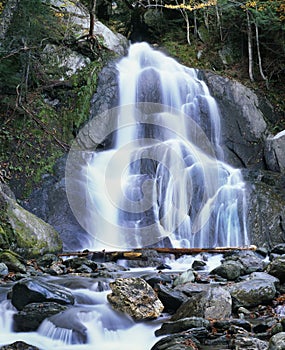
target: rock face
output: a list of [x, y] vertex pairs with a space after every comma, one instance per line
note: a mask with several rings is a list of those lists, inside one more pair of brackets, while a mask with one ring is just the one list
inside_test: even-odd
[[154, 291], [143, 279], [139, 278], [119, 278], [109, 284], [113, 292], [107, 296], [109, 302], [115, 309], [119, 310], [128, 314], [136, 320], [140, 320], [157, 318], [161, 313], [163, 309], [163, 305], [156, 295]]
[[0, 184], [0, 213], [1, 221], [0, 232], [0, 248], [5, 249], [10, 249], [27, 257], [33, 257], [38, 256], [46, 252], [60, 252], [62, 249], [62, 243], [58, 234], [53, 227], [43, 221], [23, 208], [12, 198], [7, 195], [3, 184]]
[[266, 150], [265, 154], [266, 162], [270, 170], [277, 171], [284, 173], [285, 171], [285, 151], [284, 153], [285, 145], [285, 130], [284, 130], [275, 135], [276, 136], [271, 136], [267, 138], [265, 146], [266, 146]]
[[203, 72], [203, 76], [207, 83], [211, 92], [218, 102], [222, 118], [221, 125], [222, 138], [224, 143], [225, 160], [230, 164], [236, 167], [247, 167], [264, 168], [263, 154], [264, 150], [264, 141], [267, 131], [267, 126], [264, 117], [264, 112], [271, 109], [271, 114], [273, 114], [273, 109], [268, 105], [266, 110], [258, 97], [254, 92], [238, 82], [224, 77], [219, 76], [210, 72]]

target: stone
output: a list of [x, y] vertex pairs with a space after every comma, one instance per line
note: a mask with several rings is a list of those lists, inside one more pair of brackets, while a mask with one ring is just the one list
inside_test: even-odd
[[281, 332], [276, 334], [270, 338], [269, 345], [267, 350], [284, 350], [285, 348], [285, 332]]
[[285, 145], [285, 129], [274, 136], [270, 136], [266, 139], [265, 148], [266, 146], [265, 158], [269, 169], [273, 171], [277, 171], [283, 173], [285, 173], [285, 151], [284, 153]]
[[239, 277], [240, 277], [242, 266], [239, 262], [233, 261], [226, 261], [211, 271], [211, 274], [216, 274], [230, 281], [235, 280]]
[[56, 285], [51, 283], [45, 282], [38, 278], [24, 278], [18, 282], [13, 286], [12, 291], [11, 302], [17, 309], [21, 311], [27, 305], [31, 303], [50, 302], [55, 302], [62, 305], [70, 305], [74, 304], [74, 297], [70, 291], [63, 287], [60, 287]]
[[264, 159], [264, 140], [267, 130], [266, 119], [269, 114], [274, 114], [273, 108], [269, 103], [262, 100], [251, 90], [235, 80], [220, 76], [209, 71], [205, 72], [203, 70], [202, 74], [212, 94], [215, 98], [218, 104], [221, 114], [221, 132], [224, 143], [223, 147], [225, 155], [226, 162], [236, 167], [244, 167], [265, 168]]
[[187, 299], [187, 298], [183, 292], [169, 287], [162, 284], [157, 284], [155, 288], [155, 289], [157, 293], [158, 297], [163, 304], [164, 306], [164, 311], [173, 314]]
[[40, 350], [39, 348], [21, 341], [18, 341], [11, 344], [7, 345], [0, 347], [0, 350]]
[[285, 254], [275, 258], [274, 260], [270, 262], [266, 268], [266, 272], [273, 276], [274, 276], [279, 279], [281, 283], [284, 283], [285, 281], [285, 272], [284, 274], [285, 268]]
[[256, 306], [260, 304], [267, 303], [272, 301], [276, 294], [276, 289], [273, 282], [262, 279], [256, 278], [240, 282], [228, 287], [228, 289], [233, 299], [233, 304], [234, 308], [245, 307], [245, 308], [250, 307]]
[[232, 301], [230, 293], [225, 289], [219, 286], [207, 285], [204, 291], [193, 293], [189, 296], [188, 294], [188, 300], [180, 306], [176, 312], [171, 318], [172, 322], [183, 318], [190, 317], [202, 317], [206, 319], [222, 319], [227, 318], [231, 316], [232, 308]]
[[193, 282], [195, 280], [195, 276], [193, 270], [191, 269], [188, 270], [183, 272], [175, 279], [173, 284], [175, 287], [179, 285], [180, 284], [185, 284], [189, 282]]
[[119, 310], [128, 314], [136, 320], [140, 320], [157, 318], [163, 310], [163, 305], [156, 295], [153, 289], [142, 278], [119, 278], [109, 284], [113, 293], [107, 295], [108, 300], [114, 309]]
[[4, 276], [8, 274], [9, 270], [8, 272], [8, 268], [6, 264], [2, 262], [0, 262], [0, 276]]
[[275, 254], [279, 254], [281, 255], [285, 254], [285, 243], [281, 243], [273, 247], [273, 250], [272, 248], [271, 253]]
[[224, 263], [227, 264], [225, 263], [237, 264], [236, 269], [240, 268], [240, 274], [242, 275], [246, 275], [256, 271], [262, 271], [264, 267], [264, 264], [263, 259], [259, 256], [253, 251], [240, 251], [236, 252], [227, 254], [229, 255], [224, 255]]
[[168, 336], [163, 338], [156, 343], [150, 350], [196, 350], [198, 349], [199, 341], [191, 334], [188, 333], [184, 334], [177, 334]]
[[26, 268], [24, 260], [17, 254], [11, 251], [7, 250], [8, 251], [4, 251], [0, 252], [0, 262], [4, 263], [8, 268], [9, 271], [13, 272], [26, 273]]
[[2, 184], [0, 184], [0, 216], [1, 220], [0, 231], [0, 248], [5, 249], [9, 249], [26, 257], [30, 258], [39, 256], [45, 252], [56, 253], [60, 252], [62, 249], [62, 243], [58, 233], [54, 228], [22, 207], [12, 198], [5, 194], [5, 193], [2, 189]]
[[20, 311], [13, 316], [14, 322], [14, 331], [19, 332], [25, 332], [36, 331], [44, 319], [67, 309], [67, 306], [61, 305], [57, 303], [53, 302], [44, 302], [40, 303], [32, 303], [28, 304]]
[[180, 319], [176, 321], [172, 321], [164, 322], [160, 328], [155, 331], [155, 335], [158, 336], [170, 334], [180, 333], [188, 330], [194, 328], [198, 328], [203, 327], [206, 329], [210, 329], [210, 322], [207, 320], [203, 318], [199, 317], [190, 317], [186, 318]]

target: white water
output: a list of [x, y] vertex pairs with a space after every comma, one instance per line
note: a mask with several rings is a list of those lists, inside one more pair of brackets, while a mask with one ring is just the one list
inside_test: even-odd
[[[38, 347], [42, 350], [103, 350], [101, 349], [116, 350], [119, 343], [122, 348], [129, 350], [133, 349], [135, 344], [136, 349], [141, 350], [149, 350], [158, 339], [154, 336], [154, 330], [160, 326], [155, 320], [147, 323], [136, 323], [125, 315], [113, 311], [109, 305], [106, 299], [107, 292], [97, 292], [91, 289], [81, 289], [72, 291], [76, 298], [80, 295], [81, 303], [70, 309], [65, 312], [61, 318], [57, 315], [43, 321], [37, 332], [24, 332], [16, 333], [12, 331], [13, 325], [13, 315], [16, 311], [8, 300], [0, 303], [0, 346], [12, 343], [16, 341], [23, 341], [27, 343]], [[79, 330], [86, 334], [87, 339], [84, 344], [78, 333], [73, 330]], [[88, 304], [83, 304], [85, 300]]]
[[[249, 244], [246, 226], [245, 186], [240, 171], [223, 162], [222, 140], [220, 134], [220, 117], [218, 107], [204, 82], [198, 78], [196, 71], [181, 65], [174, 60], [155, 50], [145, 43], [131, 45], [128, 55], [117, 64], [119, 85], [119, 107], [105, 117], [104, 122], [111, 125], [117, 118], [117, 125], [110, 131], [116, 131], [112, 149], [92, 153], [92, 159], [84, 165], [78, 181], [82, 183], [82, 200], [77, 196], [69, 202], [80, 224], [94, 237], [89, 249], [122, 249], [149, 246], [155, 244], [163, 245], [167, 242], [175, 247], [245, 246]], [[91, 125], [87, 125], [83, 130], [80, 137], [90, 134]], [[85, 212], [80, 208], [79, 201], [85, 204]], [[71, 190], [67, 192], [72, 192], [73, 184], [71, 179]], [[78, 165], [77, 157], [74, 162]]]
[[[118, 121], [114, 148], [98, 152], [86, 152], [90, 160], [79, 171], [80, 177], [73, 180], [83, 185], [76, 194], [76, 201], [70, 203], [78, 221], [93, 236], [89, 249], [108, 249], [146, 246], [156, 243], [163, 244], [163, 238], [167, 238], [175, 247], [240, 246], [249, 244], [246, 230], [244, 185], [240, 172], [223, 162], [220, 133], [220, 116], [215, 100], [210, 95], [205, 83], [198, 78], [195, 70], [184, 67], [161, 53], [153, 50], [146, 44], [135, 44], [130, 49], [129, 55], [118, 64], [120, 88], [120, 107], [115, 110]], [[45, 350], [79, 350], [126, 349], [149, 350], [158, 339], [154, 335], [154, 330], [160, 326], [155, 322], [137, 323], [111, 310], [106, 300], [106, 292], [98, 293], [91, 288], [72, 291], [77, 297], [77, 305], [61, 317], [57, 316], [43, 322], [37, 332], [17, 333], [12, 332], [14, 309], [8, 301], [0, 303], [0, 346], [21, 340]], [[172, 262], [177, 270], [182, 269], [177, 262]], [[86, 343], [82, 344], [82, 334], [87, 336]], [[78, 329], [79, 334], [70, 329]], [[191, 265], [187, 259], [187, 268]]]

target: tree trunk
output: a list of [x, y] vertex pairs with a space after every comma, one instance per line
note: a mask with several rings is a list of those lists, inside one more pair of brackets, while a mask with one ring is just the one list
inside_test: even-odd
[[262, 79], [266, 81], [266, 87], [267, 85], [267, 79], [263, 71], [262, 65], [262, 61], [261, 57], [259, 41], [259, 33], [258, 26], [255, 20], [255, 25], [256, 41], [257, 51], [258, 57], [258, 61], [259, 69]]
[[96, 4], [97, 0], [91, 0], [90, 3], [89, 14], [90, 18], [89, 33], [89, 37], [93, 37], [94, 35], [94, 27], [96, 15], [95, 16], [96, 8]]
[[252, 82], [254, 81], [253, 70], [253, 59], [252, 40], [252, 32], [250, 20], [249, 12], [250, 11], [246, 10], [247, 20], [247, 25], [248, 43], [248, 63], [249, 77]]
[[153, 250], [159, 253], [166, 254], [172, 254], [176, 256], [174, 257], [179, 257], [183, 255], [192, 255], [202, 253], [225, 253], [230, 251], [251, 250], [256, 250], [256, 246], [252, 245], [248, 247], [227, 247], [205, 248], [155, 248], [135, 249], [132, 251], [88, 251], [88, 250], [81, 252], [66, 252], [58, 255], [61, 256], [76, 256], [89, 257], [94, 260], [115, 261], [120, 259], [131, 260], [147, 260], [146, 256], [144, 255], [144, 251]]

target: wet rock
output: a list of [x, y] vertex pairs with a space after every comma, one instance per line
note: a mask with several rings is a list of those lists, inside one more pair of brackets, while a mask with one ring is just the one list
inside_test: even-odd
[[44, 254], [44, 255], [38, 258], [37, 259], [37, 264], [42, 267], [47, 267], [51, 266], [54, 262], [58, 261], [58, 259], [57, 255], [48, 253], [49, 254]]
[[164, 322], [161, 327], [161, 328], [155, 331], [155, 335], [158, 336], [183, 332], [193, 328], [200, 328], [202, 327], [206, 329], [210, 329], [210, 322], [200, 317], [191, 317], [187, 318], [184, 318], [176, 321], [172, 321]]
[[235, 326], [241, 328], [249, 332], [251, 331], [252, 327], [251, 323], [249, 321], [242, 319], [238, 319], [232, 318], [234, 319], [221, 320], [217, 320], [213, 322], [212, 326], [219, 331], [223, 331], [221, 332], [227, 331], [233, 326]]
[[267, 303], [271, 302], [274, 297], [276, 293], [276, 289], [273, 282], [262, 279], [255, 278], [253, 279], [240, 282], [228, 287], [228, 289], [233, 299], [233, 304], [234, 308], [238, 308], [242, 306], [245, 307], [251, 307], [256, 306], [260, 304]]
[[167, 284], [172, 285], [173, 283], [172, 277], [167, 274], [161, 273], [158, 274], [150, 274], [141, 276], [151, 287], [156, 289], [157, 288], [162, 285], [166, 285]]
[[215, 268], [215, 269], [211, 271], [211, 274], [216, 274], [230, 281], [235, 280], [239, 277], [240, 277], [242, 266], [238, 261], [228, 261], [224, 262], [219, 266]]
[[282, 255], [285, 254], [285, 243], [281, 243], [273, 247], [273, 250], [272, 248], [271, 253], [276, 254]]
[[153, 289], [143, 279], [139, 278], [118, 278], [113, 282], [109, 283], [113, 294], [108, 294], [107, 298], [110, 303], [114, 309], [119, 310], [128, 314], [132, 317], [137, 320], [150, 319], [157, 318], [161, 313], [163, 309], [163, 305], [156, 295]]
[[58, 303], [62, 305], [70, 305], [74, 303], [74, 298], [70, 291], [64, 288], [48, 282], [43, 281], [38, 278], [24, 278], [15, 284], [12, 289], [12, 294], [11, 299], [12, 303], [17, 309], [21, 311], [28, 304], [38, 302], [54, 302]]
[[2, 262], [0, 264], [0, 276], [4, 276], [8, 274], [9, 270], [8, 272], [8, 268], [6, 264]]
[[267, 350], [268, 348], [268, 342], [266, 341], [261, 340], [257, 338], [249, 336], [250, 335], [237, 335], [231, 342], [232, 346], [234, 346], [234, 349], [251, 350]]
[[206, 265], [207, 265], [205, 261], [198, 260], [194, 260], [194, 262], [192, 264], [192, 269], [196, 271], [200, 271], [205, 269]]
[[174, 281], [174, 283], [173, 283], [175, 287], [181, 284], [187, 284], [185, 283], [193, 282], [195, 279], [195, 275], [192, 269], [188, 269], [190, 270], [185, 271], [178, 276]]
[[37, 347], [33, 346], [21, 341], [17, 341], [9, 345], [6, 345], [2, 347], [0, 347], [0, 350], [41, 350]]
[[17, 332], [25, 332], [36, 331], [44, 319], [60, 312], [66, 309], [67, 307], [54, 302], [45, 302], [41, 303], [32, 303], [25, 306], [21, 311], [14, 315], [14, 330]]
[[64, 265], [68, 268], [70, 268], [76, 270], [82, 270], [80, 271], [77, 272], [83, 272], [82, 269], [84, 269], [83, 266], [87, 267], [85, 269], [86, 271], [87, 269], [89, 273], [92, 272], [96, 271], [98, 267], [97, 263], [84, 257], [77, 257], [69, 259], [68, 259], [63, 262]]
[[[254, 252], [252, 251], [238, 251], [240, 252], [229, 253], [229, 255], [225, 254], [224, 259], [224, 263], [234, 263], [238, 264], [236, 269], [240, 268], [240, 274], [242, 275], [246, 275], [256, 271], [263, 271], [264, 266], [263, 259]], [[231, 265], [228, 270], [232, 270]]]
[[285, 348], [285, 332], [280, 332], [271, 337], [270, 341], [269, 342], [268, 350], [284, 350]]
[[163, 304], [164, 306], [164, 311], [172, 314], [177, 311], [177, 310], [187, 299], [187, 298], [184, 293], [178, 290], [175, 290], [167, 286], [161, 285], [163, 284], [158, 284], [155, 289], [157, 293], [158, 297]]
[[4, 251], [0, 252], [0, 262], [4, 263], [8, 268], [9, 271], [12, 272], [16, 272], [25, 273], [27, 272], [24, 259], [22, 257], [15, 253], [11, 251]]
[[282, 255], [277, 257], [270, 262], [266, 269], [266, 273], [267, 271], [270, 275], [274, 276], [279, 279], [281, 283], [284, 283], [285, 281], [285, 272], [284, 274], [285, 268], [285, 255]]
[[222, 319], [227, 318], [231, 316], [232, 308], [232, 301], [230, 293], [222, 287], [216, 286], [207, 285], [207, 288], [203, 291], [196, 293], [195, 292], [188, 295], [188, 300], [183, 304], [179, 308], [176, 312], [171, 318], [172, 321], [178, 320], [183, 318], [195, 316], [198, 317], [202, 317], [208, 319]]
[[189, 334], [185, 333], [187, 334], [178, 334], [170, 336], [163, 338], [156, 343], [151, 349], [152, 350], [197, 350], [198, 348], [199, 342], [191, 333]]

